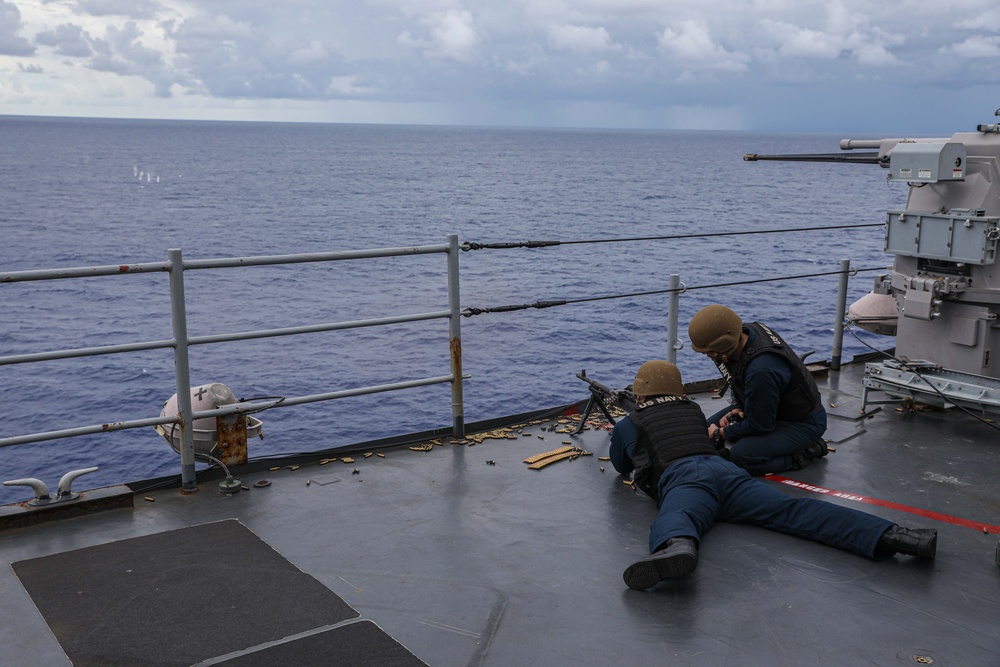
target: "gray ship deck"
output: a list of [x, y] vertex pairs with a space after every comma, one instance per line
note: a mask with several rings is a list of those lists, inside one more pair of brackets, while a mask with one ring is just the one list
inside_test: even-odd
[[[516, 439], [490, 439], [472, 446], [444, 444], [426, 452], [394, 447], [366, 459], [358, 449], [354, 463], [312, 461], [239, 475], [249, 489], [230, 497], [217, 493], [217, 481], [206, 481], [197, 495], [181, 496], [176, 488], [139, 492], [133, 510], [116, 510], [0, 533], [0, 549], [10, 566], [0, 573], [0, 664], [18, 666], [76, 664], [293, 664], [570, 665], [649, 664], [704, 665], [1000, 665], [1000, 570], [995, 562], [1000, 520], [1000, 449], [995, 431], [958, 411], [901, 411], [885, 405], [869, 418], [859, 419], [862, 367], [857, 364], [819, 381], [831, 413], [831, 455], [785, 477], [810, 488], [769, 480], [791, 495], [816, 495], [911, 525], [939, 529], [937, 560], [925, 563], [901, 555], [882, 563], [755, 527], [719, 524], [703, 539], [698, 568], [690, 577], [638, 593], [625, 587], [620, 574], [628, 564], [646, 554], [647, 528], [656, 512], [653, 502], [623, 484], [606, 460], [608, 434], [596, 429], [574, 436], [550, 430], [555, 420], [523, 429]], [[523, 458], [561, 446], [567, 439], [593, 454], [530, 471]], [[699, 395], [708, 412], [719, 403]]]

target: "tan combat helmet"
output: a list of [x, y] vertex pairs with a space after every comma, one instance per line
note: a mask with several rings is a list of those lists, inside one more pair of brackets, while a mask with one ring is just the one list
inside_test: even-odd
[[651, 360], [641, 365], [636, 374], [632, 389], [635, 395], [645, 397], [665, 395], [684, 396], [684, 390], [680, 372], [674, 363], [662, 360]]
[[722, 354], [732, 351], [739, 341], [742, 331], [742, 320], [736, 313], [727, 307], [717, 304], [713, 304], [700, 309], [692, 319], [689, 325], [688, 334], [694, 350], [700, 353], [715, 353]]

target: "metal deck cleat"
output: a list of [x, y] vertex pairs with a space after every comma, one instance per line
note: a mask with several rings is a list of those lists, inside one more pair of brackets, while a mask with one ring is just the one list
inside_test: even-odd
[[57, 494], [54, 499], [50, 496], [47, 484], [36, 478], [26, 478], [14, 480], [4, 481], [3, 486], [30, 486], [33, 490], [36, 497], [27, 503], [32, 506], [43, 506], [77, 499], [81, 494], [72, 492], [71, 487], [74, 480], [79, 476], [97, 471], [99, 467], [80, 469], [68, 472], [62, 476], [58, 485]]

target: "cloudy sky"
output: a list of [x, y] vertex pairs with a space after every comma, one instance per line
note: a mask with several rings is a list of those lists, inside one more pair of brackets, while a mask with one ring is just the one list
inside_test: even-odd
[[0, 114], [340, 122], [799, 131], [863, 131], [939, 135], [989, 122], [1000, 103], [1000, 2], [994, 0], [389, 0], [0, 0]]

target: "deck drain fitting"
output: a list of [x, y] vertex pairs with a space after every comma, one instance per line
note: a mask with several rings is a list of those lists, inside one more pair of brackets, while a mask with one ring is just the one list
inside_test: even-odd
[[271, 485], [271, 481], [264, 479], [263, 479], [254, 483], [254, 487], [257, 488], [265, 488]]
[[897, 661], [903, 664], [916, 665], [935, 665], [939, 664], [938, 657], [929, 651], [918, 649], [909, 649], [897, 653]]

